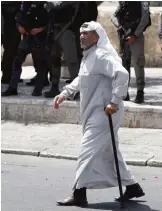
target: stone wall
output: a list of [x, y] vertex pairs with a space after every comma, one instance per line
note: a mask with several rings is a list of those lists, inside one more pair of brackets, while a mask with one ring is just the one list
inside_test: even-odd
[[[160, 48], [160, 43], [158, 35], [158, 31], [160, 20], [160, 14], [162, 11], [162, 7], [151, 7], [151, 14], [152, 24], [147, 30], [145, 33], [145, 48], [146, 66], [149, 67], [162, 67], [162, 52]], [[110, 40], [112, 41], [112, 43], [117, 50], [118, 52], [118, 47], [119, 43], [116, 31], [116, 29], [113, 24], [112, 24], [110, 19], [112, 16], [116, 8], [116, 7], [105, 6], [101, 6], [104, 4], [102, 4], [97, 8], [99, 9], [99, 13], [98, 20], [103, 26], [107, 32], [108, 35]], [[32, 63], [31, 58], [30, 54], [23, 65], [31, 65]]]

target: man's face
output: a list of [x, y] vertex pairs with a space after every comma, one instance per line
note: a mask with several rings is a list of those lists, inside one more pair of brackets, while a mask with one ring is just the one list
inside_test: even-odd
[[96, 44], [99, 38], [99, 37], [95, 31], [92, 31], [88, 32], [81, 32], [80, 37], [80, 42], [81, 48], [85, 50]]

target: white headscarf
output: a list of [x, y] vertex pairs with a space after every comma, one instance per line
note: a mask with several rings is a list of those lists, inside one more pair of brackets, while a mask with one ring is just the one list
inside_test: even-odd
[[100, 23], [93, 21], [89, 22], [85, 22], [82, 26], [81, 25], [80, 32], [91, 31], [97, 31], [95, 32], [99, 35], [99, 39], [97, 43], [97, 47], [102, 49], [106, 51], [107, 53], [111, 55], [117, 60], [121, 63], [122, 63], [121, 59], [118, 55], [116, 51], [110, 42], [110, 40], [109, 40], [105, 30], [104, 29], [101, 25]]

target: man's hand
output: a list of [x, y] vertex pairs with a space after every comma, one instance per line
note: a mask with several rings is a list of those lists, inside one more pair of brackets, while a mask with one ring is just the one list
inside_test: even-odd
[[18, 29], [19, 31], [22, 35], [27, 34], [27, 33], [23, 27], [22, 26], [18, 26]]
[[135, 39], [135, 37], [136, 36], [132, 35], [127, 38], [127, 42], [129, 45], [133, 43], [134, 43]]
[[110, 105], [109, 103], [105, 109], [105, 112], [108, 116], [108, 114], [112, 114], [116, 112], [117, 112], [118, 108], [118, 105], [116, 104], [110, 103]]
[[43, 28], [33, 28], [30, 32], [31, 35], [35, 35], [43, 31]]
[[65, 97], [64, 96], [60, 94], [61, 95], [58, 95], [54, 98], [53, 105], [55, 109], [59, 109], [59, 105], [65, 100]]

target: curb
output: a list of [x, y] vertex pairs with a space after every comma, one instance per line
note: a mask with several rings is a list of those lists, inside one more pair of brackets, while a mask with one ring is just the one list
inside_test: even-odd
[[1, 148], [1, 153], [8, 154], [22, 155], [35, 156], [39, 156], [39, 152], [37, 151], [29, 150], [25, 150], [13, 149], [9, 149]]
[[[6, 154], [23, 155], [34, 156], [48, 158], [64, 159], [67, 160], [74, 160], [76, 161], [78, 157], [76, 156], [65, 155], [57, 154], [52, 154], [41, 152], [29, 150], [9, 149], [2, 148], [1, 151], [1, 153]], [[143, 160], [127, 159], [125, 160], [127, 164], [127, 165], [140, 166], [158, 167], [162, 167], [162, 160], [152, 160], [154, 161], [148, 160], [149, 161]]]

